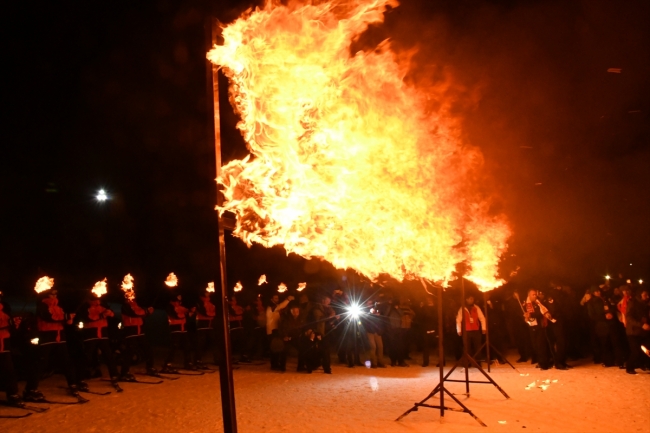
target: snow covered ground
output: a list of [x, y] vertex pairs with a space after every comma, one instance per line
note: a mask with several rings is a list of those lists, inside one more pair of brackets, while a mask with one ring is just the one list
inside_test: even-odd
[[[441, 424], [438, 409], [420, 409], [398, 422], [393, 421], [432, 390], [438, 382], [438, 368], [417, 366], [417, 359], [410, 368], [367, 369], [361, 366], [352, 369], [334, 364], [333, 375], [326, 375], [320, 370], [310, 375], [295, 372], [295, 363], [290, 360], [287, 373], [270, 372], [267, 366], [243, 366], [234, 372], [239, 432], [337, 432], [530, 432], [650, 432], [650, 374], [629, 375], [617, 368], [606, 368], [586, 363], [568, 371], [541, 371], [528, 364], [518, 364], [518, 372], [506, 365], [492, 368], [491, 376], [512, 397], [506, 400], [493, 385], [471, 385], [471, 397], [458, 396], [488, 427], [482, 427], [467, 413], [447, 412]], [[207, 374], [199, 377], [184, 376], [178, 381], [167, 381], [160, 385], [124, 384], [124, 393], [89, 397], [92, 401], [86, 405], [54, 406], [48, 412], [17, 420], [0, 419], [0, 432], [40, 432], [222, 432], [218, 374]], [[66, 399], [60, 377], [53, 377], [42, 383], [41, 389], [52, 399]], [[89, 385], [95, 390], [111, 390], [107, 382], [92, 380]], [[452, 392], [463, 393], [465, 385], [449, 383], [448, 387]], [[0, 407], [0, 414], [17, 413], [14, 409]], [[470, 377], [481, 381], [481, 375], [471, 370]]]

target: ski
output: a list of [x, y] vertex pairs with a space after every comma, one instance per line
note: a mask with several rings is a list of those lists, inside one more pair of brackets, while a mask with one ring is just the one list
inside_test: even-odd
[[42, 403], [58, 405], [73, 405], [87, 403], [89, 400], [79, 396], [79, 398], [75, 401], [62, 401], [52, 400], [46, 399], [35, 403]]
[[153, 374], [143, 373], [137, 373], [135, 374], [142, 375], [151, 377], [155, 377], [160, 379], [169, 380], [178, 380], [179, 378], [180, 377], [169, 376], [158, 373]]
[[[139, 380], [135, 379], [137, 380], [119, 380], [119, 382], [126, 383], [130, 383], [149, 384], [160, 384], [164, 382], [164, 380], [152, 381], [147, 381]], [[109, 380], [105, 380], [103, 381], [107, 381]]]
[[100, 392], [96, 391], [88, 390], [79, 390], [80, 393], [85, 393], [94, 395], [105, 396], [111, 394], [111, 391]]
[[203, 371], [198, 371], [189, 370], [185, 371], [179, 371], [176, 373], [175, 374], [191, 376], [200, 376], [205, 374], [205, 372]]
[[16, 419], [25, 418], [32, 415], [34, 413], [30, 412], [26, 412], [26, 413], [19, 415], [0, 415], [0, 419]]
[[24, 404], [16, 405], [11, 405], [6, 402], [2, 401], [3, 402], [0, 402], [3, 406], [26, 410], [31, 412], [40, 413], [44, 412], [50, 409], [48, 408], [50, 407], [41, 407], [28, 405]]
[[[101, 396], [105, 396], [111, 394], [111, 391], [100, 392], [98, 391], [86, 390], [78, 389], [79, 394], [80, 393], [83, 393]], [[69, 388], [63, 387], [59, 387], [59, 388], [68, 390], [67, 389]], [[85, 399], [83, 397], [79, 396], [79, 398]]]

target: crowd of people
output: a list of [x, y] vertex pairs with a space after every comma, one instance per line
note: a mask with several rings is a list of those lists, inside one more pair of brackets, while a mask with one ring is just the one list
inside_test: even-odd
[[[486, 362], [486, 335], [489, 331], [492, 362], [504, 363], [509, 349], [516, 348], [519, 354], [518, 363], [530, 362], [543, 370], [572, 368], [569, 362], [593, 356], [593, 363], [624, 369], [630, 374], [650, 368], [650, 300], [648, 289], [629, 280], [618, 285], [608, 282], [589, 288], [581, 298], [570, 287], [551, 283], [547, 289], [519, 291], [506, 287], [479, 296], [479, 292], [469, 292], [462, 303], [458, 291], [447, 289], [441, 299], [423, 290], [415, 302], [395, 291], [370, 285], [357, 292], [338, 286], [331, 292], [296, 291], [291, 294], [272, 293], [265, 303], [261, 294], [248, 298], [237, 292], [229, 298], [228, 315], [233, 360], [241, 364], [270, 362], [271, 371], [285, 372], [289, 356], [297, 356], [297, 371], [309, 374], [320, 368], [327, 374], [332, 374], [332, 358], [351, 369], [360, 365], [369, 368], [406, 367], [416, 359], [421, 359], [421, 367], [428, 367], [442, 333], [447, 358], [460, 359], [466, 341], [468, 353], [479, 362]], [[65, 376], [69, 393], [82, 402], [86, 400], [80, 393], [91, 392], [86, 379], [102, 376], [100, 365], [106, 365], [111, 385], [121, 393], [120, 382], [140, 382], [130, 367], [142, 362], [145, 369], [137, 373], [164, 379], [175, 375], [212, 370], [207, 364], [218, 364], [221, 358], [216, 345], [214, 288], [211, 284], [199, 294], [197, 302], [185, 302], [174, 275], [169, 274], [165, 293], [169, 343], [164, 359], [157, 368], [144, 324], [155, 309], [138, 301], [131, 276], [127, 275], [122, 284], [123, 297], [119, 314], [102, 298], [107, 291], [100, 281], [78, 307], [69, 312], [60, 307], [54, 281], [46, 277], [39, 280], [35, 314], [14, 314], [0, 293], [0, 373], [7, 406], [25, 407], [25, 402], [43, 403], [50, 401], [38, 388], [46, 373], [58, 372]], [[439, 326], [438, 302], [442, 302], [442, 330]], [[18, 381], [25, 380], [23, 392], [19, 394]], [[436, 365], [447, 361], [438, 357]], [[410, 356], [421, 351], [421, 357]]]

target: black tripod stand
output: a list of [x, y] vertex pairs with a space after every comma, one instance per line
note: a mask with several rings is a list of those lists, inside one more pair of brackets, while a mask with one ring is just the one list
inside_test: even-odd
[[[492, 384], [507, 398], [510, 398], [505, 392], [481, 367], [467, 351], [468, 344], [464, 316], [461, 325], [464, 346], [463, 353], [461, 357], [445, 376], [443, 367], [444, 361], [442, 303], [442, 287], [438, 286], [438, 317], [439, 339], [439, 371], [440, 379], [439, 383], [430, 394], [396, 419], [397, 422], [413, 411], [417, 411], [419, 407], [424, 407], [440, 409], [440, 413], [441, 419], [444, 418], [444, 411], [449, 410], [466, 413], [473, 417], [481, 426], [486, 426], [470, 409], [457, 399], [455, 395], [448, 390], [444, 385], [445, 381], [450, 382], [464, 382], [466, 385], [466, 391], [465, 395], [470, 396], [469, 387], [469, 383]], [[477, 368], [485, 377], [488, 381], [477, 381], [469, 380], [468, 368], [470, 364]], [[460, 365], [465, 365], [465, 380], [451, 379], [447, 379]], [[461, 407], [459, 408], [445, 406], [444, 397], [445, 393]], [[439, 393], [440, 401], [439, 405], [433, 405], [425, 403]], [[461, 276], [461, 291], [462, 301], [464, 304], [465, 298], [464, 282]]]
[[[490, 355], [490, 350], [493, 350], [499, 356], [509, 365], [516, 370], [513, 364], [509, 362], [505, 356], [490, 343], [490, 331], [491, 327], [487, 325], [486, 336], [486, 340], [476, 352], [473, 357], [476, 358], [481, 352], [485, 347], [486, 353], [487, 368], [488, 374], [490, 371], [491, 360]], [[485, 316], [486, 322], [489, 322], [489, 313], [490, 305], [488, 304], [487, 295], [488, 294], [484, 293], [485, 307]]]

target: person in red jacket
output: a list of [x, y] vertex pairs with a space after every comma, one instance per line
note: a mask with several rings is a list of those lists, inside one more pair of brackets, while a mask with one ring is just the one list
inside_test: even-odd
[[153, 352], [146, 338], [143, 327], [145, 318], [154, 312], [153, 307], [143, 308], [137, 302], [132, 283], [133, 279], [130, 275], [127, 275], [122, 285], [124, 293], [124, 300], [121, 308], [123, 347], [123, 353], [121, 369], [119, 380], [122, 381], [132, 382], [137, 379], [129, 372], [135, 354], [139, 354], [145, 359], [146, 370], [148, 375], [154, 376], [158, 373], [154, 367]]
[[11, 317], [9, 306], [2, 302], [2, 293], [0, 290], [0, 383], [4, 383], [4, 388], [7, 398], [7, 405], [19, 407], [23, 405], [22, 400], [18, 394], [17, 376], [14, 367], [11, 351], [11, 333], [15, 327]]
[[192, 370], [196, 369], [191, 362], [191, 356], [188, 349], [187, 318], [195, 313], [195, 308], [189, 309], [182, 305], [182, 295], [176, 292], [172, 294], [172, 297], [167, 307], [167, 311], [170, 333], [170, 348], [160, 373], [169, 373], [173, 374], [179, 372], [172, 365], [177, 351], [179, 350], [183, 353], [184, 368]]
[[216, 309], [210, 298], [211, 293], [214, 293], [214, 284], [209, 282], [208, 286], [200, 296], [196, 312], [196, 334], [197, 340], [196, 344], [195, 361], [196, 366], [200, 368], [204, 368], [203, 357], [207, 347], [214, 342], [214, 322], [216, 313]]
[[111, 383], [117, 392], [123, 392], [118, 383], [118, 373], [114, 356], [110, 344], [108, 336], [108, 323], [107, 318], [115, 316], [113, 311], [106, 304], [102, 302], [101, 298], [106, 292], [105, 281], [95, 284], [86, 302], [80, 307], [74, 321], [78, 324], [87, 360], [91, 360], [98, 350], [101, 352], [102, 359], [108, 368]]
[[467, 334], [468, 354], [473, 357], [481, 346], [482, 342], [482, 334], [485, 334], [487, 330], [487, 323], [483, 314], [480, 308], [474, 304], [474, 298], [472, 295], [468, 295], [465, 300], [466, 305], [458, 311], [456, 319], [457, 326], [456, 326], [458, 335], [462, 337], [462, 322], [464, 317], [465, 325], [465, 330]]
[[36, 353], [38, 358], [35, 363], [33, 374], [29, 375], [23, 395], [25, 401], [37, 402], [45, 399], [44, 395], [37, 389], [44, 367], [53, 361], [63, 370], [69, 389], [70, 394], [79, 398], [79, 390], [87, 390], [89, 385], [77, 379], [74, 368], [69, 358], [64, 325], [71, 325], [75, 317], [75, 313], [67, 314], [58, 304], [57, 290], [52, 288], [53, 279], [49, 279], [50, 288], [39, 292], [40, 299], [37, 304], [37, 321], [38, 337], [32, 339], [31, 343], [38, 346]]

